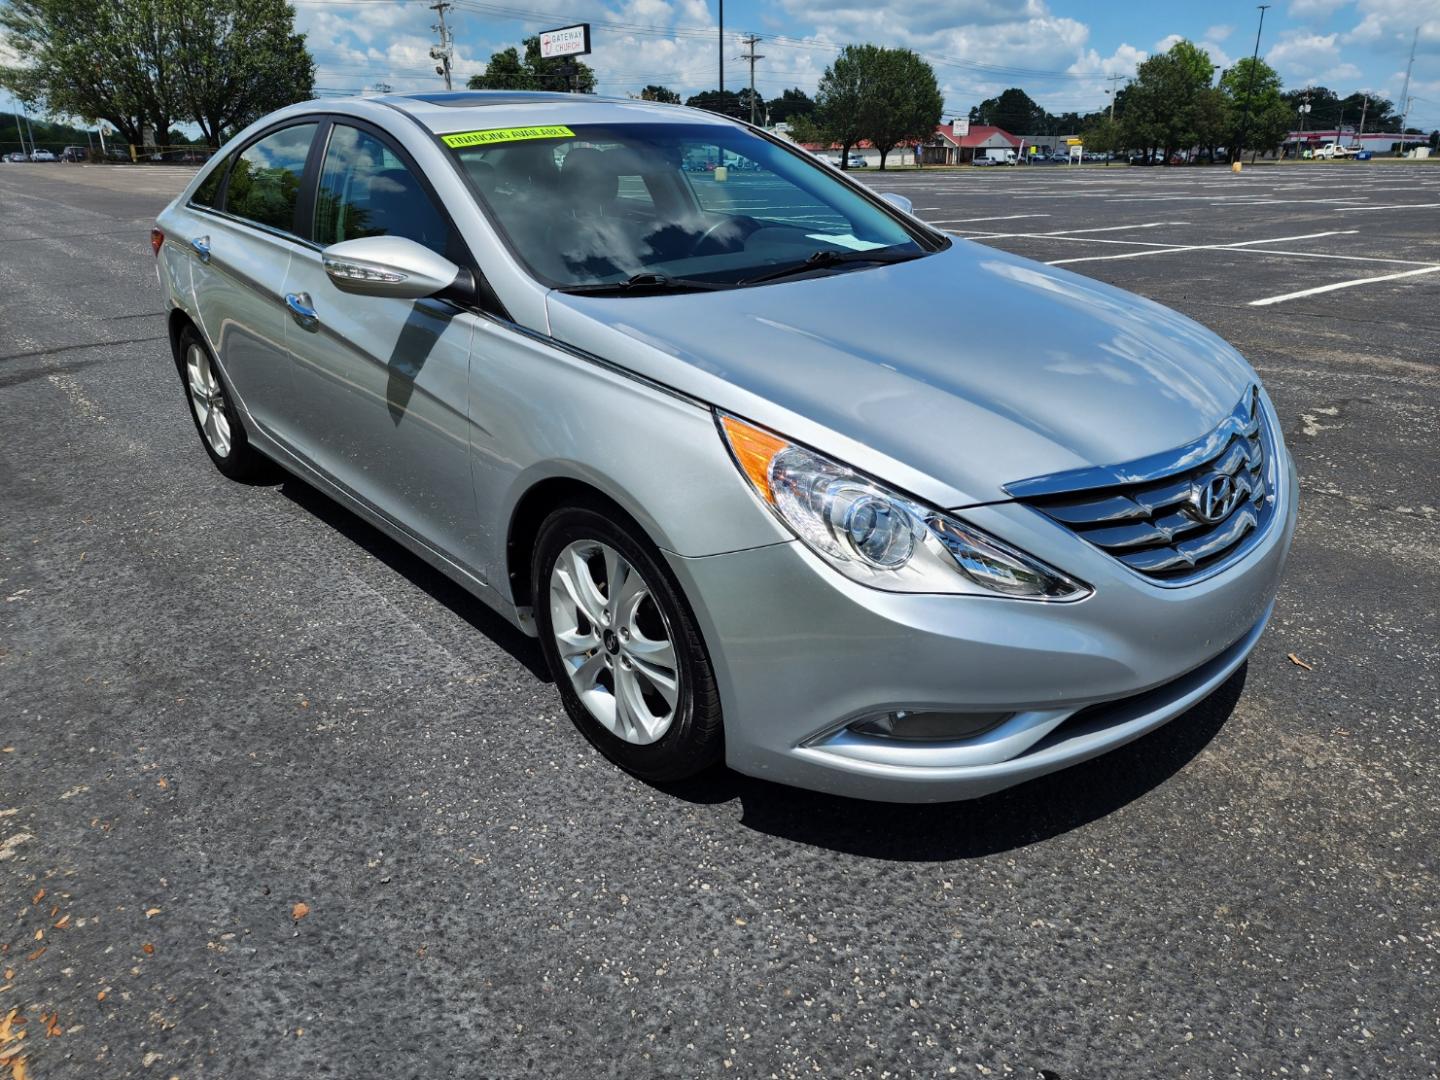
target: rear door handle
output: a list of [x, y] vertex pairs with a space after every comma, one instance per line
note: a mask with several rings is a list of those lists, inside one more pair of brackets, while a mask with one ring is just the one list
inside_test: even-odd
[[284, 302], [297, 323], [305, 329], [313, 330], [317, 328], [319, 321], [318, 313], [314, 307], [308, 293], [287, 293], [284, 298]]
[[195, 237], [190, 240], [191, 247], [203, 262], [208, 262], [210, 258], [210, 239], [208, 235], [207, 236]]

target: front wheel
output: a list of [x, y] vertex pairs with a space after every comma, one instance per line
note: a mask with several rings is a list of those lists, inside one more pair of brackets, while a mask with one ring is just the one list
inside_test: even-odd
[[541, 645], [570, 719], [602, 753], [628, 771], [651, 781], [673, 781], [694, 775], [718, 761], [724, 748], [719, 694], [713, 671], [691, 611], [655, 548], [632, 525], [597, 507], [567, 507], [553, 512], [540, 527], [531, 577], [535, 584], [534, 608]]

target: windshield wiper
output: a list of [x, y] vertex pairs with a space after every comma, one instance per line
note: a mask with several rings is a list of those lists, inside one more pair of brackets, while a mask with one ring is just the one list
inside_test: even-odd
[[583, 284], [561, 287], [558, 291], [569, 294], [595, 295], [600, 294], [703, 291], [724, 289], [734, 287], [728, 284], [681, 277], [672, 277], [658, 272], [640, 272], [623, 281]]
[[751, 285], [845, 264], [863, 262], [885, 264], [908, 261], [926, 255], [925, 251], [905, 251], [899, 252], [882, 249], [847, 251], [836, 251], [832, 249], [822, 249], [814, 252], [801, 262], [790, 264], [762, 274], [743, 279], [736, 284]]

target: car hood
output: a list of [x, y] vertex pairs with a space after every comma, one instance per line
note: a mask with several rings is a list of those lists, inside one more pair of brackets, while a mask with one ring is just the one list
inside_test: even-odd
[[550, 293], [548, 308], [551, 335], [628, 370], [769, 427], [941, 506], [953, 507], [1006, 499], [1005, 483], [1084, 466], [1115, 464], [1176, 448], [1209, 432], [1230, 413], [1255, 375], [1237, 352], [1208, 330], [1167, 308], [1100, 282], [969, 242], [957, 241], [949, 249], [918, 260], [727, 291], [636, 297], [603, 297]]

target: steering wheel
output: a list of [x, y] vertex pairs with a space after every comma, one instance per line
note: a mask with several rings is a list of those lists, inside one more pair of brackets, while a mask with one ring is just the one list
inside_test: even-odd
[[726, 226], [738, 225], [743, 232], [739, 238], [741, 243], [761, 226], [753, 218], [746, 216], [735, 216], [733, 217], [723, 217], [707, 228], [691, 246], [686, 253], [686, 257], [694, 257], [701, 254], [701, 250], [717, 231]]

